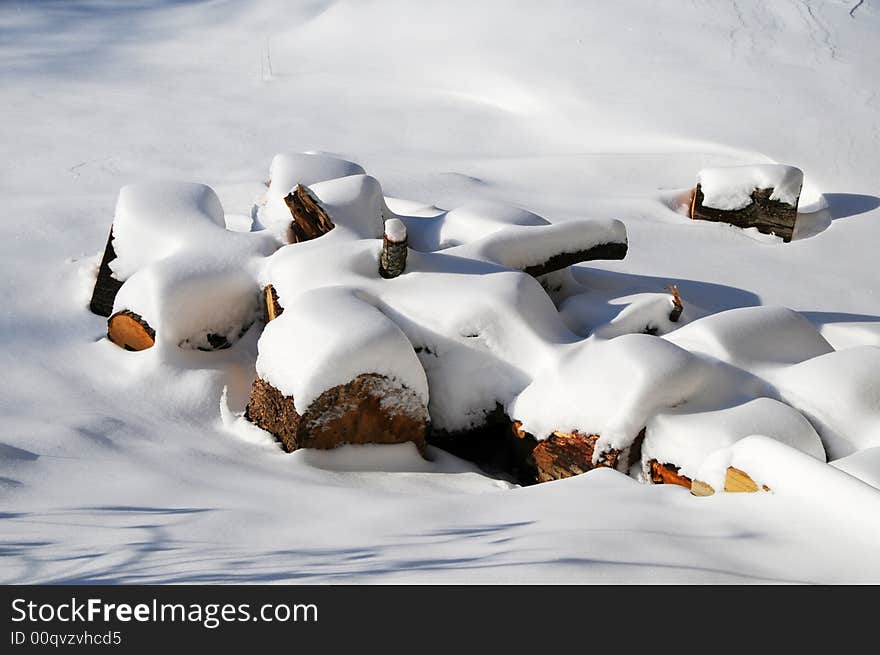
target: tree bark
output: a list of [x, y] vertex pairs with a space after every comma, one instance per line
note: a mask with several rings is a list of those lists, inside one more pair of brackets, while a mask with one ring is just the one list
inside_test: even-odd
[[610, 242], [595, 246], [589, 249], [570, 253], [562, 253], [554, 255], [544, 262], [540, 264], [529, 266], [523, 269], [524, 272], [535, 277], [563, 269], [575, 264], [587, 261], [600, 260], [621, 260], [625, 258], [628, 247], [627, 243]]
[[97, 276], [90, 303], [90, 309], [94, 314], [108, 318], [113, 312], [114, 301], [122, 282], [114, 277], [108, 264], [117, 257], [113, 246], [113, 231], [111, 227]]
[[653, 484], [672, 484], [682, 486], [690, 490], [692, 486], [692, 482], [690, 478], [679, 474], [679, 467], [669, 463], [661, 463], [656, 460], [652, 460], [648, 463], [649, 467], [650, 478]]
[[704, 195], [698, 183], [693, 194], [690, 216], [693, 219], [727, 223], [742, 228], [756, 227], [760, 233], [773, 234], [782, 238], [784, 242], [791, 242], [797, 217], [797, 201], [794, 206], [770, 199], [774, 189], [757, 189], [751, 193], [752, 201], [748, 206], [738, 210], [722, 210], [703, 206]]
[[292, 220], [288, 232], [288, 243], [297, 243], [317, 238], [330, 231], [335, 227], [327, 213], [312, 192], [307, 187], [298, 184], [294, 189], [284, 200], [291, 212]]
[[406, 263], [408, 247], [405, 227], [402, 228], [402, 239], [393, 239], [387, 228], [383, 236], [383, 246], [380, 258], [380, 267], [379, 271], [381, 276], [386, 279], [390, 279], [399, 276], [404, 272]]

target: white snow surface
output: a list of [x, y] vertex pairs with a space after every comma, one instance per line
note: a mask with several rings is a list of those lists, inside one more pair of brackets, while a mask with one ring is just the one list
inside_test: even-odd
[[698, 174], [697, 181], [701, 186], [704, 206], [722, 210], [737, 210], [742, 209], [752, 203], [751, 195], [755, 190], [774, 189], [769, 199], [797, 207], [804, 177], [803, 171], [795, 167], [778, 164], [772, 165], [759, 165], [723, 167], [702, 169]]
[[[487, 2], [188, 2], [80, 0], [66, 3], [0, 3], [2, 190], [2, 289], [0, 483], [0, 579], [4, 582], [880, 582], [878, 499], [871, 454], [877, 446], [877, 348], [880, 218], [875, 154], [880, 150], [880, 13], [876, 4], [815, 0], [744, 4], [731, 0], [589, 3], [559, 0], [540, 5]], [[216, 190], [227, 225], [267, 230], [238, 236], [276, 241], [289, 219], [282, 196], [305, 180], [341, 226], [286, 264], [283, 248], [256, 275], [271, 275], [275, 266], [310, 272], [277, 290], [285, 307], [312, 289], [340, 284], [361, 289], [359, 298], [392, 320], [413, 346], [450, 349], [453, 365], [417, 352], [430, 387], [429, 412], [477, 418], [500, 395], [511, 399], [541, 378], [554, 386], [553, 370], [621, 351], [623, 367], [647, 376], [651, 361], [680, 373], [669, 387], [644, 396], [656, 415], [731, 411], [763, 396], [795, 405], [824, 440], [831, 466], [780, 442], [784, 410], [755, 413], [758, 432], [704, 457], [699, 477], [716, 484], [728, 464], [744, 469], [773, 492], [693, 497], [680, 487], [643, 485], [610, 469], [528, 488], [513, 488], [438, 450], [425, 461], [408, 445], [285, 455], [270, 438], [240, 418], [255, 371], [259, 323], [227, 350], [207, 353], [167, 345], [138, 353], [124, 352], [104, 339], [105, 320], [87, 312], [89, 293], [121, 188], [165, 180], [196, 180]], [[550, 299], [537, 282], [486, 261], [456, 273], [492, 283], [435, 285], [411, 304], [371, 292], [384, 221], [397, 215], [407, 226], [413, 272], [447, 271], [449, 251], [509, 227], [584, 220], [623, 221], [630, 249], [625, 261], [593, 262], [544, 280], [556, 302], [587, 292], [607, 313], [549, 315]], [[731, 226], [689, 221], [678, 212], [701, 169], [781, 163], [805, 171], [795, 240], [757, 239]], [[148, 221], [168, 221], [168, 231], [122, 245], [120, 275], [153, 271], [138, 298], [201, 280], [188, 266], [211, 259], [178, 251], [176, 210]], [[586, 344], [576, 341], [674, 282], [685, 302], [685, 326], [662, 337], [597, 335]], [[730, 309], [789, 306], [799, 314], [754, 314], [729, 332], [694, 319]], [[209, 193], [204, 190], [197, 229], [228, 243]], [[509, 316], [534, 326], [500, 344], [489, 329]], [[266, 166], [276, 153], [312, 152], [291, 157], [267, 189]], [[253, 273], [236, 258], [215, 271], [237, 281]], [[622, 410], [608, 422], [622, 439], [637, 422]], [[345, 261], [347, 279], [335, 282], [328, 262], [331, 253]], [[451, 386], [466, 365], [474, 382], [468, 394]], [[455, 331], [490, 341], [489, 350], [465, 335], [453, 345], [437, 336]], [[344, 162], [314, 174], [322, 152]], [[508, 364], [520, 358], [544, 367], [528, 372]], [[644, 383], [623, 396], [623, 404], [650, 388]], [[626, 389], [623, 373], [610, 376], [613, 388]], [[404, 289], [408, 272], [386, 287]], [[368, 201], [370, 213], [346, 214]], [[753, 328], [758, 341], [735, 337]], [[480, 383], [501, 377], [505, 388]]]

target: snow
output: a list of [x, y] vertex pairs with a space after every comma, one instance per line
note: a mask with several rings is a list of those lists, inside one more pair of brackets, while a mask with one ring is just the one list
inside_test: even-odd
[[758, 398], [743, 404], [708, 412], [690, 412], [686, 410], [671, 410], [656, 415], [647, 423], [645, 439], [642, 448], [642, 461], [646, 463], [655, 460], [661, 463], [670, 463], [679, 467], [679, 473], [692, 479], [697, 477], [704, 460], [715, 451], [728, 447], [745, 437], [755, 434], [761, 434], [806, 453], [821, 461], [825, 462], [825, 452], [819, 437], [807, 419], [787, 405], [769, 398]]
[[425, 406], [428, 402], [428, 388], [425, 374], [411, 345], [399, 328], [380, 311], [354, 293], [340, 288], [336, 290], [303, 293], [278, 317], [267, 325], [259, 341], [259, 354], [256, 364], [257, 374], [281, 391], [286, 396], [292, 396], [298, 412], [302, 414], [324, 391], [352, 380], [362, 373], [376, 373], [415, 391]]
[[759, 165], [723, 167], [702, 169], [698, 174], [697, 180], [703, 194], [703, 205], [720, 210], [740, 210], [752, 203], [751, 195], [755, 190], [774, 189], [769, 199], [797, 207], [804, 178], [803, 171], [795, 167], [776, 164], [772, 165]]
[[384, 234], [390, 241], [399, 243], [405, 241], [407, 237], [406, 225], [399, 218], [394, 218], [385, 220]]
[[[2, 274], [0, 490], [3, 582], [134, 583], [185, 582], [817, 582], [880, 582], [877, 490], [839, 469], [868, 478], [877, 408], [869, 396], [880, 309], [876, 245], [880, 237], [877, 6], [818, 0], [751, 3], [556, 2], [540, 7], [498, 1], [437, 3], [190, 2], [134, 2], [1, 3], [2, 71], [0, 267]], [[290, 220], [282, 196], [299, 182], [338, 208], [340, 226], [316, 242], [299, 246], [303, 262], [286, 264], [283, 247], [264, 268], [258, 247], [255, 290], [276, 267], [305, 275], [278, 286], [282, 304], [296, 304], [298, 295], [339, 283], [395, 322], [416, 351], [430, 387], [430, 415], [474, 423], [499, 399], [508, 404], [540, 378], [552, 387], [559, 359], [591, 359], [620, 338], [616, 328], [577, 345], [630, 306], [653, 319], [664, 311], [666, 285], [677, 284], [685, 304], [684, 327], [661, 325], [660, 353], [645, 345], [648, 358], [682, 363], [672, 385], [689, 398], [680, 408], [652, 396], [658, 414], [726, 411], [763, 397], [796, 404], [826, 443], [831, 466], [774, 440], [752, 435], [706, 457], [717, 475], [732, 462], [773, 491], [694, 498], [681, 487], [643, 485], [615, 471], [600, 470], [559, 482], [514, 489], [441, 452], [417, 461], [408, 446], [288, 455], [239, 417], [255, 374], [259, 322], [223, 352], [194, 352], [169, 341], [141, 353], [124, 352], [103, 338], [107, 323], [87, 311], [90, 287], [122, 187], [185, 179], [210, 185], [222, 203], [226, 225], [278, 246]], [[781, 162], [805, 171], [795, 239], [787, 245], [728, 226], [690, 221], [676, 211], [701, 169]], [[447, 251], [508, 228], [579, 220], [621, 220], [630, 246], [625, 261], [594, 261], [545, 278], [552, 300], [538, 282], [489, 262], [462, 261]], [[176, 226], [151, 236], [127, 249], [131, 278], [152, 269], [137, 302], [176, 280], [199, 280], [188, 267], [215, 258], [178, 251]], [[789, 307], [818, 329], [837, 353], [781, 314], [768, 323], [758, 314], [718, 340], [699, 327], [690, 342], [672, 340], [708, 314], [758, 306]], [[408, 273], [374, 288], [383, 223], [396, 215], [408, 226]], [[277, 152], [339, 153], [292, 158], [304, 166], [269, 193], [265, 168]], [[232, 232], [201, 210], [189, 216], [224, 245]], [[642, 345], [622, 347], [625, 367], [641, 375]], [[754, 319], [766, 327], [754, 348], [736, 335]], [[325, 156], [364, 165], [312, 173]], [[433, 280], [416, 299], [405, 287], [430, 273]], [[261, 75], [258, 59], [271, 46], [272, 77]], [[550, 308], [587, 293], [560, 316]], [[345, 219], [366, 198], [372, 212]], [[238, 280], [238, 257], [221, 271]], [[706, 380], [721, 388], [685, 394]], [[465, 389], [453, 385], [463, 375], [474, 381]]]

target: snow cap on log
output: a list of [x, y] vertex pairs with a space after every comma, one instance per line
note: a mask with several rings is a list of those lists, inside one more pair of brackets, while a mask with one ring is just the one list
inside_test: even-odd
[[328, 155], [313, 153], [279, 153], [274, 156], [270, 165], [269, 174], [270, 175], [268, 193], [275, 196], [282, 197], [287, 196], [298, 184], [310, 186], [316, 183], [351, 175], [364, 174], [364, 169], [356, 163]]

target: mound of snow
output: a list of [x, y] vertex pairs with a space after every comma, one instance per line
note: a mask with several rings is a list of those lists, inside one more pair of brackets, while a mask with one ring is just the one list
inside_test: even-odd
[[409, 341], [400, 329], [380, 311], [350, 290], [339, 288], [303, 293], [286, 307], [284, 313], [267, 325], [259, 342], [259, 352], [256, 364], [257, 374], [287, 396], [292, 396], [298, 412], [303, 415], [311, 403], [327, 390], [350, 381], [363, 373], [376, 373], [415, 391], [426, 406], [428, 402], [428, 386], [424, 371]]
[[298, 184], [309, 186], [319, 182], [347, 176], [364, 174], [365, 170], [358, 164], [343, 159], [321, 154], [289, 153], [281, 153], [274, 156], [270, 165], [270, 176], [268, 194], [284, 197]]
[[880, 445], [880, 347], [864, 346], [827, 354], [779, 371], [772, 379], [784, 401], [803, 412], [814, 425], [822, 438], [830, 459], [838, 459], [859, 450]]
[[662, 335], [680, 328], [687, 320], [688, 309], [687, 305], [678, 322], [670, 321], [670, 314], [674, 307], [671, 294], [660, 293], [641, 293], [628, 295], [605, 302], [597, 298], [593, 291], [569, 296], [562, 301], [559, 306], [560, 314], [568, 327], [578, 334], [585, 337], [591, 334], [603, 339], [610, 339], [624, 334], [643, 333]]
[[704, 354], [758, 374], [785, 365], [798, 363], [833, 351], [831, 346], [804, 316], [788, 308], [769, 306], [760, 306], [734, 309], [704, 317], [685, 326], [664, 338], [693, 352]]
[[880, 490], [880, 446], [877, 446], [859, 451], [831, 463], [831, 465], [840, 470], [845, 472], [874, 487]]
[[751, 194], [758, 189], [774, 189], [770, 199], [796, 207], [803, 183], [803, 172], [795, 167], [776, 164], [707, 168], [700, 171], [697, 180], [703, 194], [703, 206], [729, 211], [742, 209], [752, 203]]
[[661, 463], [672, 463], [679, 467], [679, 473], [693, 479], [699, 472], [703, 462], [712, 452], [729, 446], [743, 438], [755, 434], [765, 435], [808, 454], [824, 462], [825, 454], [820, 438], [807, 419], [787, 405], [769, 398], [758, 398], [743, 404], [708, 412], [691, 412], [676, 410], [659, 413], [648, 422], [642, 449], [642, 460], [646, 463], [653, 459]]

